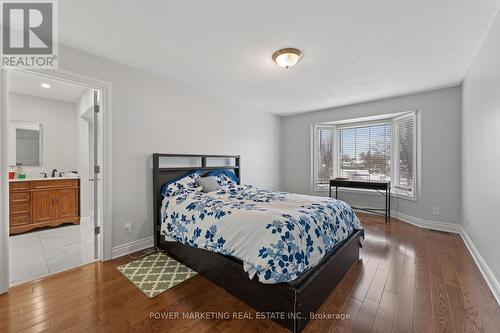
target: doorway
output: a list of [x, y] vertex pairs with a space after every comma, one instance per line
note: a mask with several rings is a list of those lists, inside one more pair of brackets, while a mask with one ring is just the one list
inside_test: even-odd
[[[8, 100], [4, 107], [3, 128], [8, 128], [7, 149], [2, 155], [7, 159], [9, 168], [7, 184], [9, 213], [8, 218], [8, 277], [9, 286], [27, 282], [98, 260], [110, 259], [111, 246], [106, 231], [110, 231], [103, 222], [106, 215], [104, 176], [107, 158], [102, 157], [106, 151], [103, 121], [103, 103], [109, 86], [105, 83], [84, 78], [74, 81], [75, 75], [61, 72], [49, 73], [9, 69], [6, 73], [3, 92]], [[6, 238], [3, 234], [0, 242], [5, 242]]]

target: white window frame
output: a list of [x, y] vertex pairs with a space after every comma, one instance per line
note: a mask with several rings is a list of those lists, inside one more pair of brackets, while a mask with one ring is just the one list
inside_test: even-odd
[[[412, 111], [396, 117], [392, 118], [391, 141], [392, 153], [391, 159], [394, 165], [391, 169], [391, 195], [398, 197], [416, 201], [418, 188], [418, 173], [417, 169], [418, 165], [417, 161], [418, 157], [417, 153], [418, 151], [420, 142], [417, 140], [418, 138], [419, 125], [417, 111]], [[399, 169], [399, 150], [397, 146], [396, 135], [396, 121], [401, 120], [399, 119], [412, 118], [414, 123], [414, 129], [413, 138], [414, 142], [413, 149], [413, 182], [414, 186], [413, 191], [413, 196], [406, 195], [398, 192], [396, 188], [396, 184], [395, 181], [398, 177]]]
[[[333, 141], [333, 148], [334, 153], [332, 159], [335, 155], [337, 141], [335, 138], [336, 133], [334, 125], [322, 124], [313, 124], [312, 129], [312, 171], [313, 169], [312, 179], [313, 191], [328, 191], [328, 186], [319, 186], [318, 181], [318, 166], [317, 164], [318, 156], [316, 148], [318, 145], [318, 138], [316, 134], [318, 129], [326, 128], [334, 130], [332, 135]], [[335, 165], [335, 161], [333, 158], [332, 163], [333, 174], [336, 174]]]
[[[320, 123], [312, 125], [311, 155], [312, 163], [312, 173], [311, 180], [312, 190], [316, 192], [325, 192], [329, 190], [328, 186], [320, 186], [317, 181], [318, 170], [317, 161], [317, 137], [316, 133], [319, 128], [329, 128], [333, 130], [332, 140], [333, 140], [332, 168], [333, 172], [333, 177], [338, 177], [340, 169], [340, 160], [339, 155], [340, 149], [339, 145], [340, 141], [340, 129], [349, 128], [364, 127], [368, 125], [387, 124], [391, 124], [391, 168], [390, 175], [392, 191], [390, 196], [416, 201], [417, 199], [419, 183], [417, 179], [419, 172], [418, 154], [420, 142], [418, 134], [419, 132], [419, 123], [418, 110], [413, 111], [403, 112], [387, 116], [382, 119], [363, 121], [358, 121], [354, 119], [351, 121], [342, 121], [337, 124], [333, 122], [328, 124]], [[396, 120], [402, 119], [409, 117], [413, 117], [415, 125], [414, 136], [413, 157], [413, 176], [414, 182], [413, 197], [399, 193], [395, 189], [395, 179], [399, 170], [397, 167], [399, 151], [396, 146]], [[371, 191], [360, 189], [348, 189], [348, 191], [357, 192], [371, 192]]]

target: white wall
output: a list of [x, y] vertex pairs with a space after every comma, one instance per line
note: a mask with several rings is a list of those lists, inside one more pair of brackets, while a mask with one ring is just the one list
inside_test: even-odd
[[500, 243], [498, 238], [500, 234], [500, 219], [499, 215], [500, 195], [500, 100], [500, 17], [497, 17], [473, 63], [463, 83], [463, 150], [462, 154], [463, 170], [462, 174], [463, 184], [463, 206], [464, 228], [480, 254], [491, 270], [496, 279], [496, 284], [492, 289], [496, 288], [497, 298], [500, 302], [500, 260], [498, 256], [500, 251]]
[[[392, 202], [394, 210], [414, 218], [426, 221], [459, 224], [461, 220], [460, 154], [461, 120], [461, 87], [451, 88], [342, 107], [287, 117], [283, 118], [282, 183], [285, 191], [318, 195], [327, 195], [327, 192], [313, 192], [311, 182], [311, 124], [320, 122], [341, 120], [413, 110], [420, 110], [420, 122], [421, 157], [418, 161], [420, 174], [418, 178], [417, 201], [393, 198]], [[377, 194], [344, 192], [340, 198], [354, 205], [375, 206], [383, 206], [384, 200]], [[441, 216], [434, 216], [432, 209], [436, 206], [441, 207]]]
[[[170, 82], [140, 71], [66, 47], [60, 47], [59, 65], [61, 69], [112, 82], [112, 99], [113, 117], [112, 122], [113, 192], [112, 211], [113, 247], [153, 235], [152, 169], [151, 154], [155, 152], [182, 153], [242, 154], [242, 181], [269, 188], [279, 188], [279, 157], [280, 121], [278, 117], [215, 98], [185, 86]], [[124, 223], [132, 221], [134, 230], [129, 234], [125, 233]]]
[[[76, 138], [75, 105], [72, 103], [47, 99], [13, 93], [9, 93], [9, 118], [12, 120], [19, 120], [33, 122], [40, 122], [43, 127], [43, 153], [42, 164], [40, 167], [28, 166], [22, 166], [28, 177], [40, 177], [40, 172], [45, 172], [49, 175], [54, 168], [59, 172], [77, 170], [76, 146]], [[15, 142], [11, 138], [10, 147], [10, 161], [11, 165], [15, 165], [15, 151], [11, 148], [15, 148]], [[65, 152], [71, 152], [71, 156], [65, 156]]]

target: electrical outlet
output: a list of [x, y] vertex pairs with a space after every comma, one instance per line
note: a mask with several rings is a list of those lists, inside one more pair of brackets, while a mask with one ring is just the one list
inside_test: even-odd
[[440, 211], [440, 207], [433, 207], [433, 214], [437, 216], [439, 216], [441, 214]]
[[128, 233], [132, 232], [132, 222], [129, 222], [125, 223], [125, 232]]

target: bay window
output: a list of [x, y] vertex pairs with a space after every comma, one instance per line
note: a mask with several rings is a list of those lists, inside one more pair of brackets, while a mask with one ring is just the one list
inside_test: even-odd
[[350, 121], [334, 122], [314, 125], [313, 153], [314, 175], [313, 173], [314, 190], [321, 190], [328, 189], [329, 180], [337, 177], [352, 180], [377, 181], [391, 181], [392, 189], [395, 194], [411, 198], [415, 198], [416, 186], [416, 116], [415, 112], [387, 116], [374, 120], [354, 119]]

